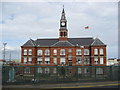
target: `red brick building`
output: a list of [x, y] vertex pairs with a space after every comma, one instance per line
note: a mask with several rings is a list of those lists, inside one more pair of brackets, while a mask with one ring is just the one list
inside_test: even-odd
[[22, 47], [21, 45], [21, 63], [24, 63], [24, 65], [30, 65], [47, 66], [105, 66], [106, 64], [106, 45], [98, 38], [94, 38], [96, 39], [89, 37], [91, 38], [68, 38], [68, 32], [69, 30], [67, 28], [67, 20], [66, 20], [64, 8], [63, 8], [61, 17], [60, 22], [59, 37], [57, 38], [41, 39], [33, 40], [31, 39], [26, 42]]

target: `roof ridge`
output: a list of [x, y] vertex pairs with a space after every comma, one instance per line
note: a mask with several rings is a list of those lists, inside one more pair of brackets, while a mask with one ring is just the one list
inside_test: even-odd
[[32, 39], [30, 39], [30, 40], [33, 45], [34, 46], [36, 45], [34, 44]]

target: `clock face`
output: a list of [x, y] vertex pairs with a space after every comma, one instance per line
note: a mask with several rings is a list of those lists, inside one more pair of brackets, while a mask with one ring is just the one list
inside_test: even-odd
[[66, 24], [63, 22], [60, 24], [63, 26]]

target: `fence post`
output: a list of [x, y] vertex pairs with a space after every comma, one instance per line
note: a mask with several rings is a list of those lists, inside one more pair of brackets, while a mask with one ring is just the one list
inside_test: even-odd
[[111, 77], [113, 77], [112, 74], [112, 66], [110, 66], [110, 80], [114, 79]]

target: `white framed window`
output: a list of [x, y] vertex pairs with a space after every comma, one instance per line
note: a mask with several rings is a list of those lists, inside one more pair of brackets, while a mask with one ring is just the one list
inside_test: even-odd
[[49, 68], [45, 68], [45, 73], [49, 73], [50, 71], [50, 69]]
[[98, 55], [98, 49], [94, 49], [94, 55]]
[[65, 57], [60, 57], [60, 64], [65, 64]]
[[45, 64], [50, 64], [50, 57], [45, 57]]
[[84, 55], [89, 55], [89, 49], [84, 49]]
[[57, 50], [55, 48], [53, 51], [53, 55], [57, 55]]
[[57, 64], [57, 57], [54, 57], [53, 59], [53, 63], [56, 64]]
[[30, 56], [28, 59], [28, 64], [31, 64], [32, 62], [32, 58]]
[[24, 57], [24, 61], [23, 59], [25, 65], [27, 62], [27, 57]]
[[68, 52], [72, 52], [72, 49], [68, 49]]
[[103, 68], [96, 68], [96, 74], [103, 74]]
[[28, 55], [32, 55], [32, 49], [29, 49], [28, 51]]
[[100, 48], [100, 55], [103, 55], [103, 48]]
[[78, 68], [78, 74], [82, 74], [82, 68]]
[[82, 64], [82, 58], [80, 57], [76, 57], [76, 64]]
[[61, 49], [60, 51], [60, 55], [65, 55], [65, 49]]
[[42, 50], [37, 50], [37, 55], [42, 55]]
[[102, 57], [100, 57], [100, 64], [104, 64], [104, 58]]
[[40, 58], [37, 58], [37, 64], [42, 64], [42, 57], [38, 57]]
[[98, 64], [98, 57], [94, 57], [94, 64]]
[[42, 73], [42, 68], [40, 67], [38, 67], [38, 73]]
[[50, 50], [48, 49], [45, 50], [45, 55], [50, 55]]
[[76, 51], [76, 55], [82, 55], [81, 50], [82, 49], [77, 49]]
[[68, 55], [68, 60], [72, 60], [72, 55]]
[[90, 64], [90, 58], [89, 57], [85, 57], [84, 60], [84, 64]]
[[27, 49], [24, 49], [24, 55], [27, 55]]

